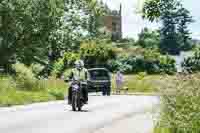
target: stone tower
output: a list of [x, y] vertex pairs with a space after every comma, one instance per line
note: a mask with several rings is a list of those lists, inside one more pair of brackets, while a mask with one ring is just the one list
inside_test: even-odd
[[110, 33], [111, 31], [112, 36], [112, 40], [114, 41], [119, 40], [122, 38], [122, 6], [120, 3], [120, 9], [118, 10], [112, 10], [108, 15], [104, 16], [104, 24], [106, 28]]

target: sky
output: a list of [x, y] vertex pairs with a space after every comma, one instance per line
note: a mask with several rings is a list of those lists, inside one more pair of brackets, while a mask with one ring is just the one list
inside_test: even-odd
[[[142, 19], [140, 14], [136, 12], [142, 7], [142, 1], [144, 0], [103, 0], [104, 2], [108, 4], [108, 6], [112, 9], [119, 9], [120, 5], [121, 2], [122, 6], [122, 25], [123, 37], [132, 37], [137, 39], [137, 36], [140, 31], [145, 27], [147, 27], [153, 29], [157, 29], [159, 26], [159, 24], [155, 23], [151, 23], [147, 20], [144, 20]], [[192, 33], [192, 37], [196, 39], [200, 39], [200, 20], [199, 5], [200, 3], [196, 2], [199, 0], [182, 0], [183, 2], [184, 7], [190, 11], [192, 16], [195, 21], [195, 22], [190, 25], [189, 27]]]

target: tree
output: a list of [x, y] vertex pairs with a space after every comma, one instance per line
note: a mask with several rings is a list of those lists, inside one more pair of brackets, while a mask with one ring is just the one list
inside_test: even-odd
[[5, 66], [12, 63], [11, 60], [18, 60], [24, 63], [29, 64], [33, 61], [34, 56], [42, 57], [44, 54], [44, 50], [47, 46], [50, 33], [60, 25], [58, 24], [60, 16], [62, 16], [64, 6], [62, 0], [28, 0], [30, 1], [24, 0], [11, 1], [9, 0], [2, 0], [0, 3], [0, 18], [1, 16], [0, 38], [2, 38], [2, 42], [0, 47], [0, 51], [1, 65]]
[[1, 65], [5, 66], [13, 63], [13, 61], [19, 61], [28, 65], [32, 63], [36, 60], [47, 60], [51, 64], [61, 56], [65, 51], [77, 49], [78, 45], [83, 37], [88, 35], [88, 27], [87, 27], [90, 14], [94, 13], [98, 14], [100, 12], [96, 5], [97, 5], [95, 0], [83, 0], [79, 1], [71, 0], [12, 0], [1, 0], [0, 3], [0, 55]]
[[[153, 21], [158, 20], [156, 21], [161, 21], [162, 25], [161, 30], [161, 41], [160, 45], [161, 51], [164, 53], [177, 54], [183, 49], [182, 45], [188, 45], [186, 43], [189, 38], [188, 34], [189, 32], [187, 29], [187, 25], [191, 22], [191, 18], [189, 14], [189, 11], [186, 10], [178, 0], [149, 0], [145, 2], [143, 9], [143, 18], [147, 18], [148, 20]], [[179, 41], [180, 39], [184, 40], [186, 41]]]
[[138, 36], [139, 36], [139, 38], [137, 42], [137, 44], [143, 47], [143, 48], [147, 48], [154, 49], [159, 47], [160, 41], [160, 32], [158, 31], [152, 31], [147, 28], [144, 28]]
[[89, 36], [90, 34], [89, 39], [99, 38], [97, 37], [101, 36], [102, 37], [103, 35], [101, 31], [101, 29], [102, 29], [104, 25], [102, 17], [103, 16], [109, 13], [110, 11], [110, 10], [106, 4], [104, 3], [102, 2], [104, 1], [94, 1], [96, 2], [92, 5], [95, 5], [96, 9], [94, 10], [90, 10], [89, 21], [88, 28], [89, 34], [90, 32]]
[[60, 27], [53, 32], [52, 33], [50, 37], [50, 43], [49, 48], [50, 54], [49, 59], [49, 63], [47, 66], [48, 74], [49, 74], [57, 60], [63, 56], [64, 56], [63, 53], [70, 51], [78, 51], [82, 40], [86, 38], [92, 38], [96, 37], [96, 28], [98, 27], [96, 24], [96, 20], [95, 19], [91, 20], [92, 16], [97, 16], [101, 15], [101, 8], [96, 0], [81, 0], [77, 1], [71, 0], [66, 0], [65, 3], [63, 16], [60, 19]]
[[161, 13], [162, 16], [161, 17], [162, 24], [161, 31], [161, 41], [160, 48], [163, 53], [178, 54], [179, 54], [181, 46], [181, 45], [178, 41], [177, 34], [176, 29], [177, 31], [176, 24], [177, 24], [176, 20], [177, 13], [176, 9], [178, 5], [174, 0], [168, 0], [169, 3], [165, 5], [166, 10], [163, 10]]
[[151, 21], [152, 22], [159, 19], [161, 15], [161, 8], [160, 10], [161, 6], [161, 0], [146, 0], [144, 3], [144, 5], [142, 9], [142, 17], [147, 19]]
[[65, 11], [63, 17], [61, 17], [61, 24], [60, 28], [56, 30], [55, 34], [51, 37], [55, 44], [60, 37], [60, 44], [55, 46], [60, 46], [57, 48], [61, 50], [59, 51], [67, 51], [78, 50], [80, 45], [80, 43], [83, 39], [88, 38], [93, 38], [97, 36], [96, 33], [98, 26], [97, 21], [94, 17], [99, 17], [102, 13], [103, 12], [101, 7], [97, 1], [95, 0], [82, 0], [76, 1], [72, 0], [68, 0], [65, 4]]
[[104, 42], [92, 41], [87, 41], [83, 43], [82, 42], [80, 49], [80, 55], [82, 59], [84, 59], [86, 66], [89, 67], [105, 66], [108, 60], [110, 59], [114, 59], [116, 55], [116, 54], [112, 46]]
[[178, 17], [179, 19], [177, 20], [179, 21], [178, 24], [178, 28], [179, 40], [182, 45], [181, 48], [183, 50], [189, 50], [193, 47], [192, 45], [192, 41], [190, 36], [191, 34], [189, 30], [188, 29], [188, 25], [193, 22], [193, 20], [191, 16], [189, 11], [186, 9], [182, 7], [182, 8], [179, 9], [178, 14], [179, 12]]

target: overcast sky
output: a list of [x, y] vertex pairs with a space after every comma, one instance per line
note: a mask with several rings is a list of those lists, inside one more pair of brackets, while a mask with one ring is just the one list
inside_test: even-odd
[[[119, 9], [120, 5], [121, 2], [122, 4], [122, 9], [123, 25], [122, 23], [123, 35], [125, 37], [132, 37], [137, 38], [138, 33], [140, 32], [142, 28], [147, 27], [154, 29], [159, 27], [159, 25], [155, 23], [154, 24], [142, 19], [140, 15], [137, 13], [136, 12], [139, 7], [141, 7], [141, 4], [143, 0], [104, 0], [102, 1], [106, 2], [111, 9]], [[190, 30], [191, 28], [193, 38], [197, 38], [200, 39], [200, 18], [199, 7], [200, 1], [198, 4], [198, 0], [183, 0], [183, 3], [186, 9], [187, 8], [190, 12], [191, 10], [191, 15], [192, 15], [195, 21], [196, 22], [190, 25]]]

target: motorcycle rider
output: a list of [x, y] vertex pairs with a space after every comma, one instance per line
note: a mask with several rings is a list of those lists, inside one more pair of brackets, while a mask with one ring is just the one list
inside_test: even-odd
[[[88, 72], [86, 68], [84, 66], [84, 62], [81, 60], [77, 60], [75, 63], [75, 68], [73, 69], [72, 70], [69, 76], [69, 79], [80, 79], [82, 81], [87, 81], [88, 76]], [[82, 92], [84, 100], [84, 104], [87, 104], [88, 102], [88, 96], [87, 85], [82, 85]], [[71, 104], [72, 98], [72, 89], [71, 84], [68, 90], [68, 104]]]

